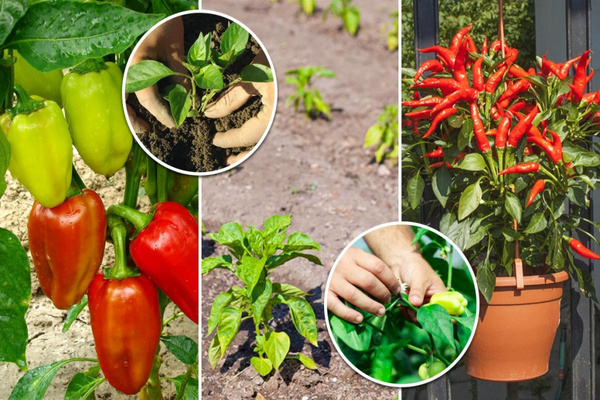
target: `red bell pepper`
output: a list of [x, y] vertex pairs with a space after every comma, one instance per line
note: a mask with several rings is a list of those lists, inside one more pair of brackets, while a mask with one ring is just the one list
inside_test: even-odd
[[28, 234], [31, 253], [36, 271], [42, 290], [52, 301], [57, 308], [65, 310], [78, 303], [86, 292], [101, 264], [103, 258], [106, 238], [106, 214], [101, 198], [90, 189], [83, 189], [82, 193], [71, 196], [61, 204], [53, 208], [47, 208], [35, 201], [31, 211], [28, 223]]
[[132, 239], [129, 248], [133, 261], [192, 321], [198, 323], [198, 269], [199, 264], [198, 229], [198, 222], [186, 208], [179, 204], [172, 202], [162, 202], [155, 205], [151, 214], [146, 214], [122, 205], [111, 206], [107, 213], [117, 215], [131, 222], [136, 228], [136, 233]]

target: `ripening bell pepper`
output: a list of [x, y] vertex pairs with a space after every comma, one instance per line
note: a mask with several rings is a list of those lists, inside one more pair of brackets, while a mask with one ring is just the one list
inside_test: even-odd
[[62, 104], [60, 91], [63, 74], [60, 69], [45, 73], [39, 71], [32, 66], [14, 49], [14, 55], [16, 59], [14, 66], [14, 82], [22, 86], [29, 95], [36, 95], [48, 100], [55, 101], [60, 107]]
[[55, 102], [35, 96], [31, 99], [18, 84], [15, 88], [19, 101], [16, 106], [0, 118], [0, 127], [11, 145], [11, 156], [9, 169], [13, 177], [17, 179], [43, 207], [51, 208], [61, 204], [65, 199], [71, 182], [73, 149], [68, 125], [59, 106]]
[[61, 92], [66, 116], [69, 123], [74, 144], [84, 161], [95, 173], [110, 176], [123, 167], [131, 150], [133, 138], [126, 121], [122, 105], [122, 98], [121, 91], [123, 75], [118, 66], [112, 62], [101, 63], [91, 60], [73, 69], [64, 77], [61, 87]]
[[196, 176], [181, 174], [169, 170], [167, 178], [167, 186], [168, 200], [184, 205], [188, 205], [198, 192], [199, 178]]
[[106, 237], [106, 213], [101, 199], [93, 190], [83, 189], [82, 193], [70, 197], [60, 205], [51, 209], [46, 208], [36, 201], [31, 211], [28, 223], [28, 234], [31, 253], [36, 271], [42, 290], [53, 302], [56, 307], [65, 310], [78, 303], [86, 292], [98, 270], [103, 259]]
[[128, 395], [137, 394], [146, 383], [150, 375], [161, 333], [161, 320], [158, 293], [152, 281], [143, 275], [120, 280], [116, 279], [107, 280], [102, 274], [98, 274], [93, 280], [88, 293], [90, 320], [100, 367], [109, 383], [118, 390]]
[[108, 213], [117, 215], [131, 222], [136, 228], [136, 233], [132, 239], [129, 248], [131, 256], [136, 266], [148, 276], [192, 321], [198, 323], [198, 268], [199, 264], [198, 231], [198, 222], [186, 208], [176, 202], [162, 202], [156, 204], [150, 214], [142, 213], [123, 205], [115, 205], [108, 208]]
[[459, 316], [465, 313], [468, 302], [460, 292], [452, 291], [448, 291], [446, 292], [439, 292], [433, 295], [430, 300], [430, 304], [437, 304], [441, 306], [451, 315]]
[[421, 364], [418, 370], [418, 374], [421, 379], [425, 380], [432, 377], [437, 375], [445, 370], [446, 368], [445, 364], [439, 360], [435, 359], [432, 364], [428, 366], [426, 363]]

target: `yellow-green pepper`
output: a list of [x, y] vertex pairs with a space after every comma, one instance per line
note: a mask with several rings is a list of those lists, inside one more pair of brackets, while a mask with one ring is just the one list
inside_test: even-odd
[[73, 69], [64, 77], [61, 87], [61, 91], [65, 112], [70, 128], [74, 144], [86, 164], [97, 173], [102, 175], [111, 176], [125, 164], [132, 146], [133, 138], [126, 121], [123, 109], [121, 91], [123, 75], [118, 66], [112, 62], [102, 63], [91, 60]]
[[430, 300], [430, 304], [438, 304], [443, 307], [451, 315], [457, 316], [461, 316], [465, 312], [468, 302], [460, 292], [452, 291], [448, 291], [444, 292], [440, 292], [433, 295]]
[[419, 367], [418, 372], [419, 377], [423, 380], [430, 378], [437, 375], [445, 370], [446, 368], [445, 364], [439, 360], [435, 359], [432, 364], [428, 366], [427, 363], [424, 363]]
[[178, 173], [173, 171], [169, 171], [167, 177], [167, 184], [168, 200], [176, 202], [185, 206], [191, 202], [194, 196], [198, 194], [199, 180], [198, 176], [192, 176]]
[[46, 73], [39, 71], [32, 66], [15, 50], [14, 54], [16, 61], [14, 65], [14, 82], [22, 86], [29, 95], [36, 95], [48, 100], [52, 100], [61, 106], [61, 82], [63, 78], [63, 73], [60, 69]]
[[34, 96], [30, 99], [20, 86], [15, 86], [19, 102], [15, 108], [0, 117], [0, 127], [11, 146], [11, 157], [9, 167], [11, 173], [32, 195], [40, 204], [47, 208], [52, 208], [62, 203], [65, 199], [71, 182], [73, 149], [67, 122], [64, 117], [62, 110], [55, 102]]

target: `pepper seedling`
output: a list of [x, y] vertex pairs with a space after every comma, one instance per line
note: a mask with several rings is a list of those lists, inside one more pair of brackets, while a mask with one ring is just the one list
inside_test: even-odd
[[326, 20], [329, 14], [330, 13], [336, 17], [342, 19], [344, 28], [350, 35], [355, 36], [358, 30], [360, 22], [360, 9], [356, 6], [352, 5], [352, 0], [332, 0], [329, 6], [325, 10], [323, 14], [323, 20]]
[[398, 154], [398, 105], [389, 105], [384, 108], [382, 113], [379, 117], [377, 122], [368, 129], [365, 137], [364, 146], [365, 148], [378, 145], [375, 155], [375, 159], [379, 163], [385, 158], [390, 159], [394, 164], [397, 162]]
[[330, 78], [335, 78], [336, 76], [334, 72], [321, 66], [305, 66], [292, 70], [286, 71], [286, 83], [296, 86], [296, 92], [292, 93], [286, 100], [286, 107], [293, 103], [295, 112], [298, 112], [301, 101], [304, 106], [304, 113], [308, 119], [316, 119], [321, 113], [330, 119], [331, 117], [331, 106], [323, 100], [321, 94], [318, 89], [312, 88], [312, 81], [313, 77], [316, 79], [321, 77]]
[[[225, 31], [219, 44], [212, 42], [212, 33], [200, 34], [198, 38], [190, 48], [183, 64], [190, 74], [177, 73], [158, 61], [150, 60], [145, 60], [130, 66], [126, 78], [126, 92], [130, 93], [139, 91], [154, 85], [162, 79], [172, 76], [180, 76], [189, 81], [190, 90], [180, 84], [168, 85], [164, 96], [170, 105], [171, 112], [177, 127], [181, 126], [187, 117], [193, 117], [201, 115], [205, 110], [209, 102], [220, 92], [239, 82], [273, 82], [273, 75], [270, 67], [259, 63], [253, 63], [244, 67], [239, 77], [229, 82], [224, 79], [224, 73], [246, 50], [249, 39], [249, 32], [236, 23], [231, 23]], [[200, 103], [197, 102], [196, 95], [198, 89], [201, 90]]]

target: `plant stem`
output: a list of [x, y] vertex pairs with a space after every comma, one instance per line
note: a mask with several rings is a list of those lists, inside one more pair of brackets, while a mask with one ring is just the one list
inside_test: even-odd
[[385, 332], [378, 327], [374, 325], [369, 321], [365, 320], [364, 323], [369, 326], [376, 330], [378, 333], [385, 334]]
[[132, 149], [125, 166], [126, 178], [123, 204], [129, 207], [136, 208], [139, 192], [140, 182], [146, 168], [147, 156], [138, 144], [134, 141]]
[[434, 339], [431, 333], [428, 333], [429, 339], [430, 337], [431, 347], [436, 357], [437, 358], [444, 363], [447, 368], [450, 364], [436, 348]]
[[448, 254], [448, 272], [447, 287], [449, 290], [452, 286], [453, 263], [453, 249], [450, 245], [447, 252]]
[[168, 172], [166, 168], [161, 165], [157, 163], [156, 166], [156, 176], [157, 198], [157, 202], [164, 202], [168, 200], [167, 177]]
[[163, 328], [165, 328], [169, 323], [178, 318], [183, 316], [185, 314], [181, 312], [177, 313], [175, 313], [170, 317], [163, 321]]
[[139, 400], [164, 400], [162, 393], [159, 374], [160, 367], [162, 363], [160, 357], [156, 356], [151, 372], [150, 376], [146, 384], [142, 389], [139, 394]]
[[427, 355], [427, 351], [424, 350], [420, 348], [410, 344], [407, 344], [406, 347], [407, 348], [421, 354], [426, 355]]
[[115, 256], [115, 262], [113, 267], [105, 269], [104, 275], [106, 279], [115, 279], [122, 280], [131, 277], [139, 276], [140, 274], [137, 270], [131, 267], [127, 263], [127, 229], [124, 224], [122, 219], [113, 215], [108, 215], [108, 225], [114, 248]]
[[182, 399], [185, 393], [185, 388], [188, 382], [191, 377], [192, 370], [192, 366], [189, 366], [180, 387], [179, 394], [174, 400], [178, 400]]

